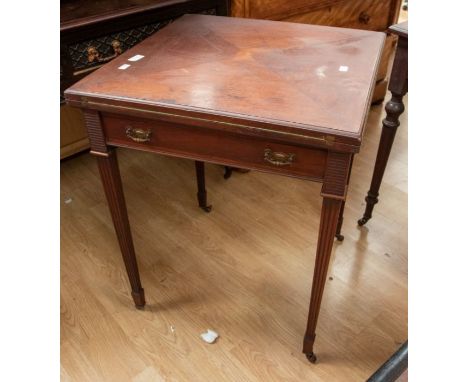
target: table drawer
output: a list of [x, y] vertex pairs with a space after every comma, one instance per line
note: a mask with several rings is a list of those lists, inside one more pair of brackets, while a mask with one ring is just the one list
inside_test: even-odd
[[361, 0], [359, 1], [348, 1], [342, 2], [317, 10], [298, 14], [283, 18], [281, 19], [285, 21], [321, 25], [327, 25], [341, 27], [379, 31], [385, 31], [388, 25], [391, 9], [391, 2], [387, 0]]
[[116, 115], [104, 114], [102, 120], [106, 141], [109, 145], [133, 148], [209, 162], [283, 174], [310, 179], [319, 180], [323, 179], [327, 155], [327, 150], [316, 148], [310, 148], [281, 143], [251, 136], [218, 131], [192, 126], [175, 125], [165, 122], [134, 118], [130, 120]]

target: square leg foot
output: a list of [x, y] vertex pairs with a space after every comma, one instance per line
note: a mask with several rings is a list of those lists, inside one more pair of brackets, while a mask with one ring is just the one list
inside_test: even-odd
[[145, 299], [144, 290], [142, 289], [141, 288], [139, 292], [136, 292], [132, 291], [131, 294], [135, 304], [135, 307], [138, 309], [143, 309], [145, 305]]
[[308, 360], [312, 363], [316, 363], [317, 359], [316, 355], [313, 351], [313, 346], [315, 339], [315, 334], [311, 335], [313, 336], [305, 335], [303, 343], [303, 352]]

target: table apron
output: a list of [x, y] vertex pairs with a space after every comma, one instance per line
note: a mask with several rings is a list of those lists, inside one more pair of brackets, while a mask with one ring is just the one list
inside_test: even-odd
[[128, 118], [118, 115], [102, 113], [101, 119], [106, 145], [131, 148], [173, 156], [255, 170], [311, 180], [323, 181], [327, 160], [328, 150], [317, 147], [302, 146], [267, 138], [263, 138], [223, 131], [146, 119]]

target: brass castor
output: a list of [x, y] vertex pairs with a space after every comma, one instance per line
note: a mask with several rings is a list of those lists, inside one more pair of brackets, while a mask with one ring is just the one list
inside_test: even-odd
[[310, 353], [305, 353], [306, 357], [310, 362], [315, 364], [317, 360], [317, 359], [316, 355], [312, 352]]
[[225, 178], [226, 180], [230, 178], [232, 174], [233, 168], [228, 166], [225, 166], [224, 180]]
[[335, 236], [338, 241], [342, 242], [344, 239], [344, 235], [340, 234], [336, 234]]
[[200, 206], [200, 208], [204, 211], [208, 213], [211, 212], [212, 208], [212, 206], [210, 205], [208, 206]]
[[361, 226], [362, 226], [368, 222], [369, 218], [365, 217], [362, 217], [362, 218], [358, 220], [358, 225]]

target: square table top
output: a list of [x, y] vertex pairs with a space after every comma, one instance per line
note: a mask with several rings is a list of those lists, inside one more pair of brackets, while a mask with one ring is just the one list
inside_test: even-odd
[[[377, 32], [272, 21], [201, 15], [185, 15], [69, 88], [64, 95], [71, 102], [84, 97], [93, 104], [119, 102], [127, 105], [148, 107], [173, 113], [193, 113], [212, 119], [229, 118], [249, 124], [261, 123], [273, 128], [312, 134], [318, 132], [344, 137], [360, 143], [374, 86], [385, 34]], [[145, 56], [137, 61], [128, 60], [137, 55]], [[123, 69], [118, 69], [123, 65], [131, 65]]]

